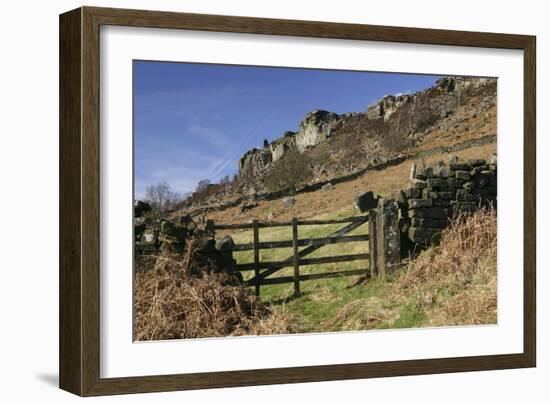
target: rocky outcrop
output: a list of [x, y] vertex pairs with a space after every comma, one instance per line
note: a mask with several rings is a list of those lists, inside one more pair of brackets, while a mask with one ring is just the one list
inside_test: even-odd
[[307, 114], [300, 124], [300, 129], [296, 136], [296, 146], [300, 152], [304, 152], [309, 147], [311, 147], [325, 141], [330, 138], [334, 127], [339, 118], [337, 114], [331, 112], [320, 110], [316, 110]]
[[296, 145], [296, 132], [288, 131], [284, 133], [282, 138], [276, 140], [270, 144], [268, 146], [271, 152], [271, 159], [273, 162], [278, 160], [278, 159], [282, 158], [285, 152]]
[[[245, 185], [241, 193], [252, 194], [265, 191], [263, 179], [273, 163], [284, 157], [289, 150], [295, 148], [301, 153], [307, 152], [311, 158], [313, 172], [317, 172], [310, 184], [320, 181], [362, 170], [371, 165], [377, 165], [415, 152], [415, 146], [428, 134], [435, 130], [441, 132], [468, 131], [472, 123], [464, 115], [464, 108], [460, 109], [461, 114], [454, 116], [465, 103], [470, 102], [467, 113], [474, 119], [496, 103], [496, 80], [491, 78], [445, 77], [437, 81], [435, 85], [425, 90], [412, 94], [388, 95], [368, 107], [366, 111], [342, 114], [321, 110], [315, 110], [307, 114], [300, 124], [297, 132], [287, 131], [279, 138], [271, 142], [265, 141], [262, 148], [255, 148], [245, 153], [239, 161], [239, 176]], [[486, 116], [486, 120], [495, 118]]]
[[241, 158], [239, 162], [239, 175], [243, 176], [244, 175], [254, 177], [258, 177], [264, 174], [266, 170], [269, 165], [273, 160], [271, 150], [266, 148], [261, 149], [253, 148], [245, 153]]
[[416, 95], [401, 95], [395, 96], [391, 95], [387, 95], [380, 100], [376, 103], [369, 106], [367, 110], [366, 115], [368, 120], [373, 120], [382, 119], [386, 122], [394, 112], [400, 107], [404, 104], [409, 102], [414, 103], [416, 99]]

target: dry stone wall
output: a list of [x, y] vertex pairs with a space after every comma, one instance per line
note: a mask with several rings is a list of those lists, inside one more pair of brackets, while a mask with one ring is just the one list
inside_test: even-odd
[[495, 153], [486, 160], [482, 159], [471, 159], [463, 162], [454, 157], [450, 157], [448, 163], [441, 163], [431, 166], [425, 166], [421, 164], [412, 164], [411, 168], [410, 181], [408, 188], [399, 191], [395, 196], [400, 212], [399, 226], [401, 231], [413, 244], [426, 245], [438, 241], [442, 229], [448, 226], [450, 219], [462, 212], [471, 212], [481, 207], [497, 207], [497, 159]]
[[[188, 214], [177, 218], [168, 219], [155, 217], [153, 210], [148, 203], [138, 200], [134, 204], [134, 227], [135, 255], [136, 261], [145, 256], [156, 255], [164, 251], [174, 253], [182, 253], [191, 243], [193, 252], [192, 258], [198, 261], [206, 259], [213, 264], [209, 267], [217, 272], [224, 272], [233, 276], [238, 280], [242, 282], [242, 275], [235, 271], [236, 261], [233, 257], [234, 240], [228, 236], [216, 239], [212, 228], [204, 227], [199, 227], [195, 221]], [[136, 270], [142, 269], [137, 263]], [[209, 265], [203, 265], [206, 269]]]
[[[461, 161], [451, 156], [446, 164], [442, 162], [431, 166], [413, 163], [411, 169], [409, 186], [405, 189], [397, 191], [392, 199], [377, 197], [375, 206], [369, 207], [369, 248], [371, 277], [383, 276], [400, 267], [401, 259], [439, 241], [442, 231], [450, 224], [451, 219], [462, 213], [471, 212], [484, 207], [497, 208], [497, 158], [495, 153], [486, 160], [476, 159]], [[366, 193], [361, 193], [356, 198], [365, 197]]]

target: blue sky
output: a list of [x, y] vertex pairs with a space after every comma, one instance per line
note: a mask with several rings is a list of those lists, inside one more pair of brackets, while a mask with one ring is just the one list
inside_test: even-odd
[[137, 198], [143, 197], [147, 186], [165, 181], [175, 190], [183, 194], [193, 190], [201, 179], [208, 179], [215, 182], [227, 174], [236, 174], [238, 160], [245, 151], [254, 147], [262, 147], [263, 139], [274, 140], [288, 130], [296, 131], [301, 120], [310, 110], [323, 109], [338, 113], [365, 111], [368, 105], [387, 94], [414, 92], [431, 86], [439, 76], [283, 68], [162, 62], [134, 61], [134, 82], [135, 190]]

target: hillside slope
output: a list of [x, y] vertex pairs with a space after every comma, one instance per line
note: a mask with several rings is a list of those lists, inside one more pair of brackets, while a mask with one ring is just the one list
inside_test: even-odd
[[[271, 143], [265, 143], [263, 148], [255, 148], [245, 153], [239, 161], [238, 172], [232, 183], [213, 184], [199, 192], [193, 194], [179, 207], [187, 213], [199, 210], [213, 212], [223, 205], [237, 205], [248, 198], [261, 199], [270, 191], [265, 182], [274, 166], [288, 155], [290, 150], [296, 150], [310, 162], [311, 177], [303, 186], [326, 182], [365, 171], [378, 169], [386, 165], [412, 158], [431, 157], [461, 150], [492, 145], [484, 148], [483, 158], [496, 150], [496, 136], [497, 108], [496, 101], [497, 79], [448, 77], [438, 80], [434, 86], [414, 94], [386, 96], [363, 112], [338, 115], [331, 112], [318, 110], [311, 112], [303, 119], [297, 132], [288, 131]], [[278, 193], [284, 195], [285, 189]]]

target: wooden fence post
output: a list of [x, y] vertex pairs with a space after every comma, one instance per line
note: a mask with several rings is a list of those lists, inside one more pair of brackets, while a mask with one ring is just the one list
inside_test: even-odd
[[253, 220], [253, 228], [254, 260], [255, 284], [255, 292], [256, 296], [260, 297], [260, 288], [259, 267], [259, 229], [258, 220]]
[[297, 218], [292, 218], [292, 226], [293, 248], [293, 254], [294, 276], [294, 295], [297, 296], [300, 294], [299, 262], [298, 247], [298, 222]]

